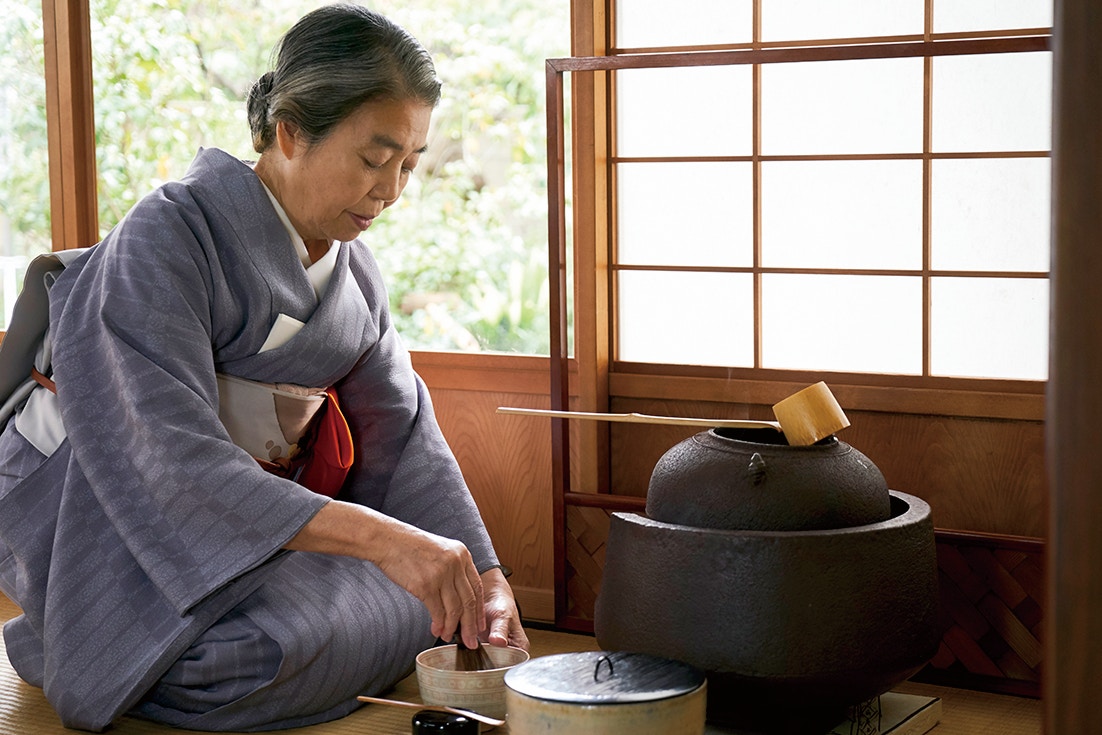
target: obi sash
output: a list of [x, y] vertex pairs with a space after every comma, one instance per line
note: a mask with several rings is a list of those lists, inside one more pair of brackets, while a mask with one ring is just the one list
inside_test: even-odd
[[[294, 481], [315, 492], [331, 497], [337, 495], [354, 461], [352, 437], [334, 388], [311, 389], [289, 384], [269, 384], [219, 373], [217, 377], [219, 392], [219, 417], [234, 443], [246, 451], [267, 471]], [[56, 384], [33, 367], [32, 378], [49, 393], [32, 392], [47, 397], [48, 401], [28, 402], [20, 415], [30, 412], [38, 414], [32, 424], [54, 426], [51, 447], [42, 447], [33, 430], [29, 439], [47, 456], [65, 438], [56, 401]], [[43, 413], [56, 414], [46, 418]]]
[[219, 401], [219, 417], [234, 443], [250, 453], [266, 471], [291, 479], [320, 494], [335, 497], [353, 463], [354, 455], [350, 430], [340, 407], [336, 391], [332, 388], [305, 388], [297, 385], [264, 383], [218, 373]]
[[[296, 481], [317, 493], [335, 498], [354, 460], [351, 434], [333, 388], [308, 388], [287, 384], [268, 384], [218, 373], [219, 417], [234, 443], [249, 452], [265, 470]], [[48, 320], [48, 292], [61, 270], [89, 248], [44, 254], [32, 260], [0, 350], [0, 424], [14, 413], [18, 431], [43, 454], [49, 457], [67, 436], [56, 399], [57, 387], [49, 377], [52, 351]], [[276, 338], [286, 342], [300, 324], [281, 315], [263, 349], [272, 347]]]

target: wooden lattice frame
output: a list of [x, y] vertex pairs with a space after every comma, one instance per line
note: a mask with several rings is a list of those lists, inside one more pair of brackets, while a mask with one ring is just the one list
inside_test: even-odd
[[[569, 409], [568, 275], [564, 75], [568, 73], [609, 71], [627, 69], [763, 64], [881, 58], [930, 57], [1050, 50], [1051, 36], [1047, 34], [965, 40], [946, 40], [808, 47], [760, 48], [720, 51], [629, 54], [551, 59], [546, 62], [548, 184], [549, 303], [551, 323], [550, 338], [551, 408], [560, 411]], [[602, 488], [596, 493], [571, 493], [569, 464], [570, 448], [569, 427], [563, 418], [553, 418], [552, 424], [552, 464], [556, 621], [563, 625], [569, 616], [567, 611], [566, 514], [569, 505], [597, 503], [600, 507], [636, 509], [638, 498], [617, 495], [613, 489]], [[602, 410], [603, 406], [587, 406], [586, 410]], [[584, 496], [595, 495], [596, 500]]]
[[938, 653], [919, 677], [926, 681], [1036, 697], [1041, 696], [1042, 630], [1045, 581], [1044, 543], [1040, 540], [945, 531], [939, 531], [937, 536], [942, 640]]

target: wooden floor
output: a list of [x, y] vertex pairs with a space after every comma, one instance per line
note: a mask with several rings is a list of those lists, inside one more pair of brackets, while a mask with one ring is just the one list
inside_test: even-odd
[[[1042, 705], [1038, 700], [983, 693], [909, 682], [904, 682], [895, 691], [941, 698], [942, 712], [940, 723], [931, 731], [934, 735], [1040, 735], [1042, 727]], [[19, 680], [4, 654], [0, 656], [0, 735], [58, 735], [75, 732], [63, 727], [39, 690]], [[340, 720], [311, 727], [280, 731], [289, 735], [407, 735], [411, 732], [409, 711], [382, 705], [367, 705], [356, 712]], [[593, 637], [543, 629], [529, 629], [533, 657], [569, 651], [598, 650]], [[184, 732], [124, 716], [110, 731], [111, 735], [165, 735], [170, 732]], [[420, 701], [415, 678], [411, 676], [399, 684], [389, 697], [414, 702]], [[5, 620], [19, 614], [18, 608], [0, 594], [0, 619]], [[508, 726], [493, 730], [494, 735], [508, 735]]]

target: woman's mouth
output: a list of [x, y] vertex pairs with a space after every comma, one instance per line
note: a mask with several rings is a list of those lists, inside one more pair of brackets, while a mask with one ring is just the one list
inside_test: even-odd
[[363, 231], [369, 228], [374, 218], [372, 217], [365, 217], [349, 212], [350, 216], [354, 223], [355, 223], [359, 230]]

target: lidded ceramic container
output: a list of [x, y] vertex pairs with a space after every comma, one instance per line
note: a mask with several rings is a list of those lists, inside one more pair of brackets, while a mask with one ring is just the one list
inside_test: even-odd
[[701, 735], [705, 729], [706, 682], [704, 673], [687, 663], [647, 654], [627, 652], [592, 651], [539, 657], [514, 667], [505, 676], [509, 731], [511, 735], [529, 735], [552, 733], [585, 733], [589, 735]]

